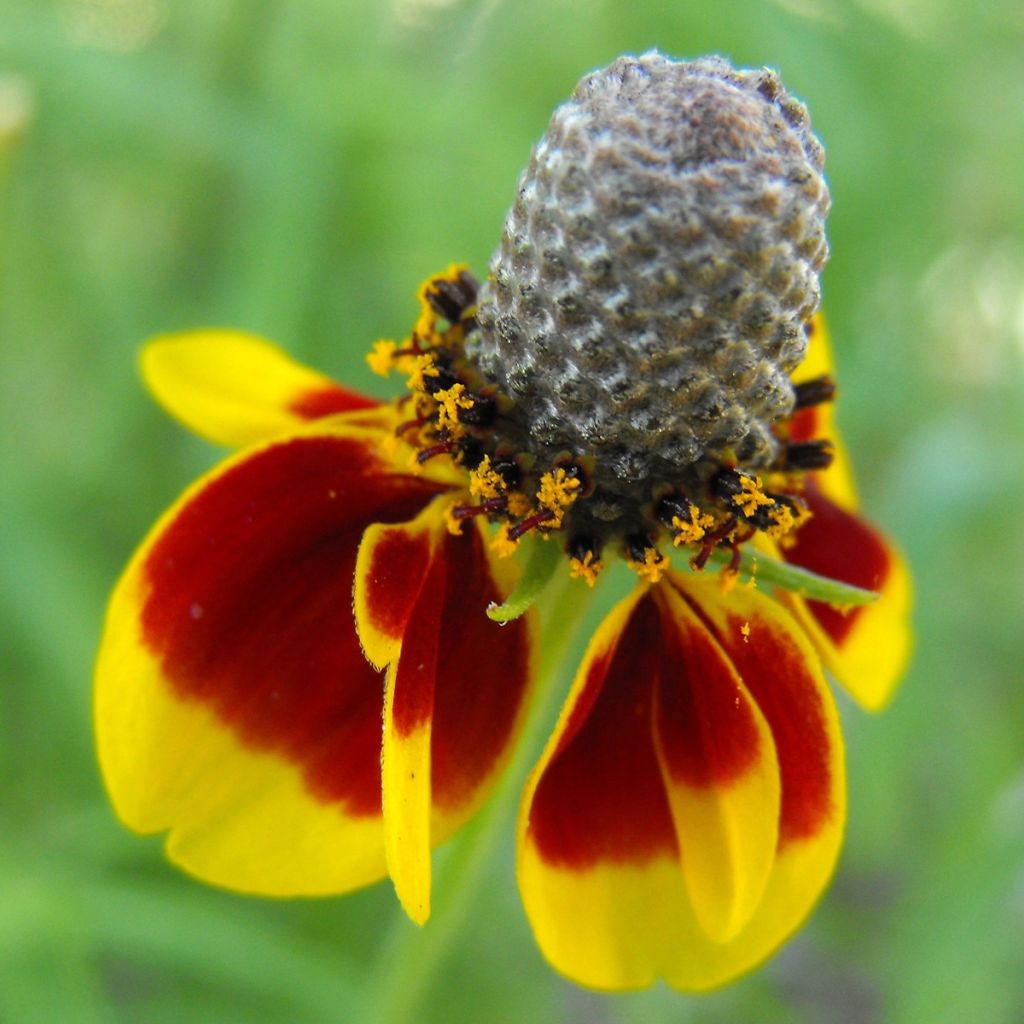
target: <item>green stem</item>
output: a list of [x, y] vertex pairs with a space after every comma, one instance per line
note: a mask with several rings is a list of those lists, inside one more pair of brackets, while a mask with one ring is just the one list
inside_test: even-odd
[[[545, 600], [544, 627], [537, 686], [522, 737], [494, 795], [454, 842], [448, 859], [438, 866], [433, 891], [434, 914], [422, 930], [401, 914], [384, 943], [377, 959], [378, 969], [368, 982], [361, 1020], [371, 1024], [402, 1024], [421, 1019], [423, 1006], [441, 965], [454, 944], [487, 876], [487, 869], [505, 836], [524, 778], [536, 758], [545, 731], [553, 719], [560, 695], [553, 683], [562, 675], [558, 671], [589, 604], [590, 588], [566, 577]], [[537, 548], [558, 548], [553, 544], [538, 543]]]

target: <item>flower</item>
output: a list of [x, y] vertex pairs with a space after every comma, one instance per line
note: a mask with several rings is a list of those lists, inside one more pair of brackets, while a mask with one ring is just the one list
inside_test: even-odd
[[[279, 895], [341, 893], [390, 875], [407, 914], [422, 924], [430, 914], [431, 852], [481, 806], [513, 749], [530, 702], [541, 629], [526, 597], [562, 551], [582, 593], [599, 581], [608, 551], [635, 569], [636, 585], [594, 632], [546, 750], [526, 783], [518, 825], [518, 884], [539, 945], [557, 971], [596, 989], [636, 988], [661, 977], [685, 991], [717, 986], [766, 958], [806, 916], [834, 868], [845, 816], [842, 734], [820, 662], [869, 709], [887, 702], [907, 656], [908, 575], [893, 548], [859, 518], [845, 455], [832, 424], [833, 375], [823, 323], [815, 313], [827, 195], [805, 113], [769, 72], [735, 72], [717, 58], [682, 64], [648, 53], [590, 75], [556, 116], [525, 174], [488, 282], [482, 287], [458, 264], [422, 285], [419, 318], [405, 342], [379, 341], [368, 358], [376, 372], [404, 374], [409, 394], [381, 404], [296, 363], [267, 341], [236, 331], [210, 330], [155, 339], [143, 350], [143, 377], [159, 401], [195, 432], [239, 451], [186, 491], [145, 539], [113, 592], [97, 664], [95, 710], [100, 763], [120, 818], [138, 832], [166, 831], [169, 858], [202, 880], [245, 892]], [[742, 182], [716, 152], [678, 189], [678, 157], [662, 149], [744, 146], [757, 135]], [[638, 123], [649, 126], [637, 173], [629, 146], [605, 147], [623, 117], [635, 142]], [[681, 252], [675, 232], [696, 208], [703, 217]], [[534, 552], [517, 590], [515, 552], [528, 541]], [[682, 143], [660, 130], [683, 104]], [[675, 185], [660, 184], [650, 169], [661, 161]]]

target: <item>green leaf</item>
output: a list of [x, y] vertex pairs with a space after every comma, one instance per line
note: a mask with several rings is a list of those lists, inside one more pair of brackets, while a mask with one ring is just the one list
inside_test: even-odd
[[[739, 561], [740, 579], [745, 582], [753, 578], [759, 582], [768, 584], [796, 593], [805, 598], [826, 603], [838, 607], [860, 606], [872, 603], [879, 597], [878, 593], [838, 581], [768, 556], [746, 547], [742, 549]], [[716, 548], [708, 560], [707, 566], [727, 566], [734, 556], [729, 548]], [[691, 572], [707, 571], [693, 569], [688, 560], [683, 563], [683, 567]]]

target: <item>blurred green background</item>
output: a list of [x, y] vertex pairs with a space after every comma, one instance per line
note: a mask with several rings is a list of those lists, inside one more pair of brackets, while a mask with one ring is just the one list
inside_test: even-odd
[[[370, 1003], [411, 974], [423, 997], [405, 1021], [508, 1022], [1018, 1022], [1024, 1019], [1024, 529], [1024, 368], [1024, 10], [1018, 0], [752, 0], [718, 4], [645, 0], [0, 0], [0, 664], [0, 1022], [372, 1022]], [[92, 753], [89, 678], [106, 594], [133, 546], [160, 510], [218, 454], [166, 420], [143, 393], [134, 367], [138, 342], [154, 333], [215, 322], [274, 336], [303, 359], [383, 395], [360, 359], [372, 339], [408, 329], [418, 281], [458, 258], [484, 270], [520, 169], [552, 110], [585, 70], [654, 45], [678, 57], [721, 51], [743, 66], [773, 65], [808, 103], [827, 150], [834, 205], [825, 289], [844, 389], [840, 412], [870, 513], [901, 541], [916, 571], [918, 652], [903, 690], [887, 714], [871, 719], [843, 701], [852, 795], [848, 839], [836, 880], [808, 927], [768, 965], [724, 991], [694, 999], [663, 989], [606, 998], [558, 980], [536, 952], [514, 888], [511, 819], [479, 878], [448, 879], [435, 900], [440, 939], [404, 923], [386, 883], [342, 900], [266, 903], [205, 889], [164, 863], [159, 843], [123, 833], [106, 803]]]

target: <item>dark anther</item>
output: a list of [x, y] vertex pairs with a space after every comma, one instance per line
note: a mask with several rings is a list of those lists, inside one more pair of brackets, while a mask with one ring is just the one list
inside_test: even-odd
[[580, 485], [576, 492], [578, 498], [588, 497], [593, 493], [594, 485], [592, 470], [593, 466], [593, 459], [582, 460], [568, 454], [564, 454], [557, 457], [553, 464], [556, 469], [562, 469], [568, 478], [578, 480]]
[[472, 394], [473, 405], [469, 408], [463, 408], [459, 410], [459, 421], [468, 425], [484, 427], [493, 423], [496, 415], [496, 404], [493, 397], [489, 395]]
[[492, 468], [496, 474], [500, 477], [509, 490], [516, 490], [520, 484], [521, 478], [520, 468], [514, 459], [497, 456], [492, 460]]
[[478, 285], [474, 277], [466, 272], [461, 272], [455, 281], [439, 278], [432, 281], [426, 290], [426, 298], [433, 311], [453, 325], [459, 322], [463, 314], [475, 304]]
[[426, 393], [432, 395], [439, 391], [450, 389], [454, 384], [459, 383], [459, 379], [450, 369], [436, 361], [434, 365], [437, 372], [431, 375], [423, 374], [423, 386]]
[[732, 500], [743, 491], [742, 480], [750, 475], [734, 469], [722, 469], [711, 478], [709, 485], [710, 490], [713, 496], [730, 505]]
[[830, 441], [822, 439], [788, 445], [784, 456], [786, 469], [799, 470], [819, 470], [824, 469], [831, 465], [834, 457], [833, 445]]
[[677, 518], [686, 523], [691, 523], [690, 503], [685, 496], [675, 492], [662, 497], [655, 506], [655, 514], [659, 521], [668, 526], [673, 525], [673, 519]]
[[593, 562], [599, 558], [599, 543], [594, 537], [583, 535], [578, 535], [570, 539], [566, 547], [566, 552], [570, 558], [575, 559], [580, 562], [585, 562], [586, 557], [589, 553]]
[[647, 552], [652, 550], [657, 551], [656, 547], [651, 538], [645, 534], [635, 534], [625, 538], [624, 544], [626, 553], [631, 561], [639, 563], [645, 563]]
[[766, 530], [775, 523], [775, 517], [778, 512], [779, 506], [779, 502], [774, 502], [770, 505], [759, 505], [750, 516], [741, 516], [745, 522], [760, 530]]
[[834, 399], [836, 391], [835, 383], [829, 375], [824, 375], [795, 385], [795, 410], [814, 406]]
[[483, 460], [485, 453], [483, 442], [470, 434], [459, 439], [458, 443], [459, 461], [465, 468], [471, 471], [477, 468]]

